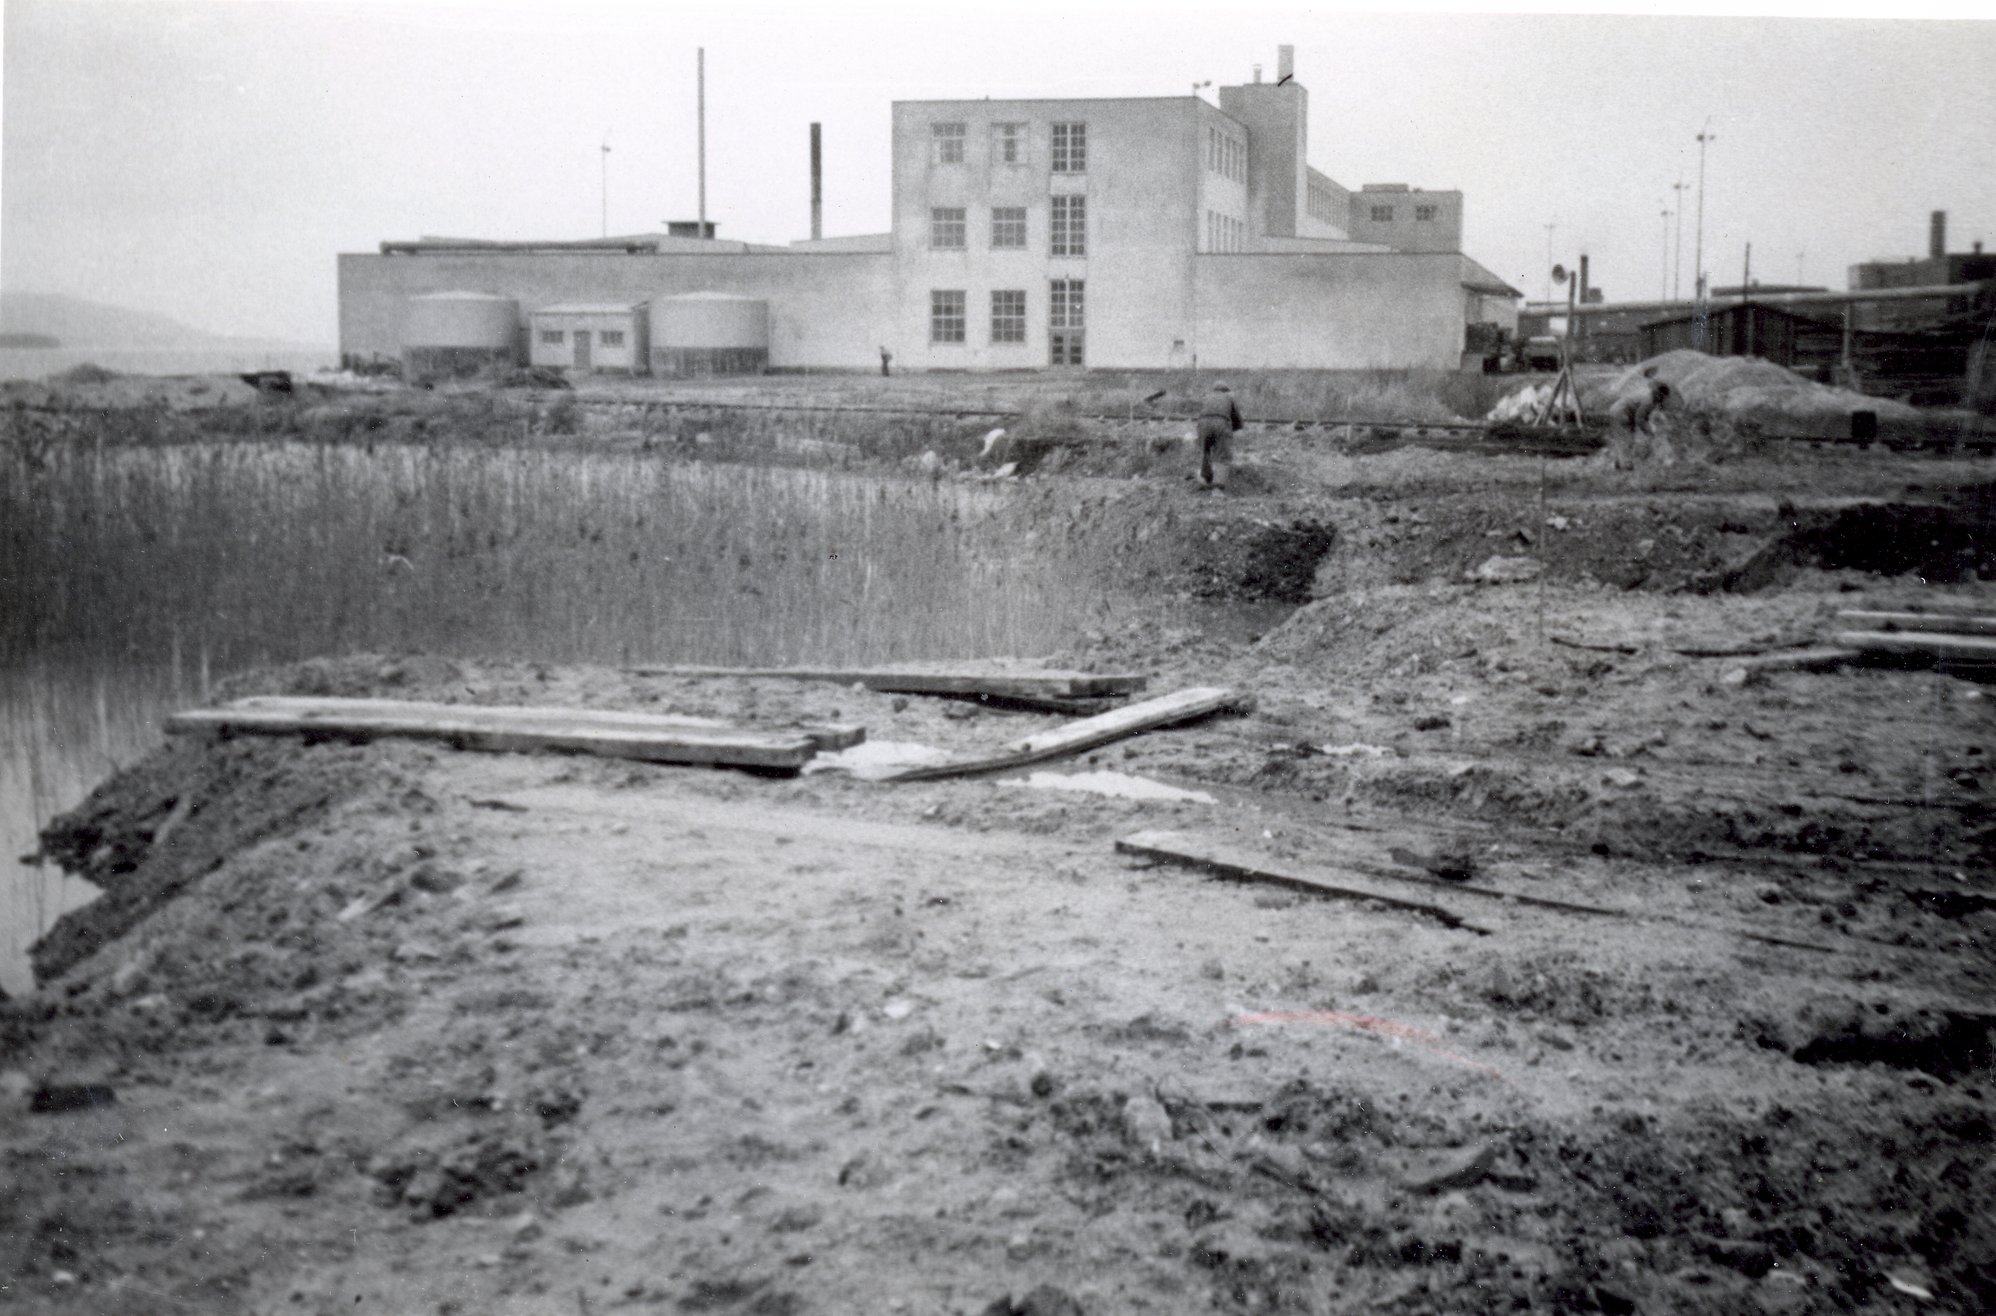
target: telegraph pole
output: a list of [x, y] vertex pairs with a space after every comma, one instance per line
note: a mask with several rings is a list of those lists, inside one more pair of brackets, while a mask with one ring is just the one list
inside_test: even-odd
[[1706, 153], [1708, 144], [1716, 139], [1716, 135], [1709, 132], [1709, 117], [1705, 125], [1696, 136], [1700, 149], [1697, 222], [1694, 261], [1694, 297], [1702, 307], [1705, 300], [1705, 280], [1702, 262], [1702, 229], [1706, 190]]
[[1659, 299], [1663, 300], [1668, 298], [1670, 263], [1670, 220], [1673, 212], [1668, 208], [1663, 208], [1661, 212], [1662, 230], [1660, 291]]
[[600, 147], [601, 165], [601, 236], [608, 238], [607, 216], [607, 162], [611, 149], [607, 140], [608, 130]]
[[1671, 286], [1671, 300], [1681, 299], [1681, 264], [1682, 194], [1687, 185], [1680, 180], [1672, 185], [1675, 193], [1675, 209]]

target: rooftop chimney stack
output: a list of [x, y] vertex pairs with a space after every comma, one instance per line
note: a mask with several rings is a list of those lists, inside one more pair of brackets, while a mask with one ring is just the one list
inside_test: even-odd
[[822, 181], [821, 126], [817, 121], [810, 124], [811, 235], [812, 240], [819, 240], [822, 236]]
[[1294, 76], [1294, 45], [1278, 45], [1278, 85], [1292, 80]]
[[1932, 211], [1930, 223], [1930, 259], [1940, 259], [1946, 256], [1946, 212], [1941, 210]]

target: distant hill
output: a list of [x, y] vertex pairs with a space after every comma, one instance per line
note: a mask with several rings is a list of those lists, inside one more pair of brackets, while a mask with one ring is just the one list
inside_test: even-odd
[[61, 294], [0, 292], [0, 334], [51, 337], [68, 349], [163, 349], [168, 348], [269, 349], [315, 349], [324, 345], [221, 335], [190, 326], [158, 313], [93, 302]]

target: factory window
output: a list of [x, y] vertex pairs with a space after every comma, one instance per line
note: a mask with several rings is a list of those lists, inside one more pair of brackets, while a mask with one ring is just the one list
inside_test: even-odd
[[993, 125], [993, 159], [995, 163], [1015, 164], [1024, 163], [1026, 148], [1026, 125], [1021, 123], [999, 123]]
[[932, 249], [963, 250], [966, 246], [966, 209], [961, 207], [947, 208], [932, 208], [930, 226]]
[[1087, 140], [1085, 123], [1057, 123], [1052, 125], [1052, 173], [1081, 173], [1086, 171]]
[[997, 207], [992, 210], [992, 235], [991, 246], [995, 249], [1023, 249], [1027, 246], [1026, 227], [1026, 211], [1024, 207]]
[[1080, 280], [1053, 280], [1050, 285], [1050, 365], [1078, 365], [1084, 364], [1084, 282]]
[[966, 328], [966, 293], [961, 290], [931, 290], [931, 342], [935, 344], [960, 344], [965, 342]]
[[1211, 171], [1217, 172], [1221, 171], [1220, 150], [1221, 135], [1217, 129], [1209, 126], [1207, 142], [1207, 168]]
[[1026, 339], [1026, 294], [1024, 290], [994, 290], [991, 294], [991, 339], [993, 343], [1024, 343]]
[[1414, 217], [1417, 222], [1432, 222], [1437, 219], [1438, 207], [1434, 205], [1416, 205], [1414, 213]]
[[1376, 223], [1389, 223], [1393, 221], [1394, 215], [1394, 208], [1389, 205], [1372, 205], [1370, 209], [1370, 219]]
[[935, 161], [940, 164], [958, 164], [963, 162], [966, 133], [966, 125], [960, 122], [950, 123], [937, 123], [932, 125], [935, 147]]
[[561, 346], [566, 342], [565, 331], [557, 329], [541, 329], [539, 333], [539, 340], [543, 345], [554, 346]]
[[624, 347], [625, 335], [623, 330], [600, 330], [599, 335], [599, 340], [602, 346], [609, 347]]
[[1086, 197], [1081, 195], [1063, 195], [1051, 197], [1050, 254], [1055, 257], [1082, 257], [1086, 255]]

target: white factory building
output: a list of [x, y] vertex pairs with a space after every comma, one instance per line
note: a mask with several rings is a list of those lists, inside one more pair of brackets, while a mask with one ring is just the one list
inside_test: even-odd
[[[1307, 92], [1283, 46], [1276, 79], [1220, 87], [1217, 107], [1199, 97], [896, 102], [893, 109], [891, 233], [766, 245], [721, 240], [691, 224], [665, 234], [575, 243], [502, 243], [425, 239], [338, 257], [341, 352], [356, 361], [476, 348], [581, 367], [662, 373], [875, 368], [884, 347], [899, 369], [1462, 367], [1474, 325], [1515, 327], [1517, 292], [1461, 251], [1462, 194], [1377, 184], [1350, 191], [1308, 163]], [[473, 342], [437, 342], [437, 294], [482, 299]], [[513, 344], [502, 343], [490, 305], [514, 303]], [[620, 308], [625, 320], [612, 328], [563, 308]], [[620, 336], [579, 348], [574, 336], [588, 331]]]

